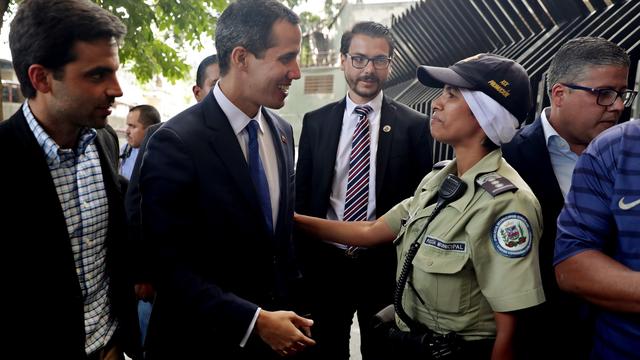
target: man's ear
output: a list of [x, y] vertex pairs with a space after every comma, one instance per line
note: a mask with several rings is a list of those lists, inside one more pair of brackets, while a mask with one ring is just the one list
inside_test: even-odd
[[236, 67], [242, 70], [246, 70], [248, 66], [248, 57], [250, 53], [246, 48], [240, 46], [236, 46], [232, 51], [230, 58], [232, 67]]
[[561, 107], [567, 94], [567, 90], [565, 86], [558, 83], [556, 83], [551, 87], [550, 96], [550, 103], [555, 106], [560, 107]]
[[201, 92], [201, 88], [197, 85], [194, 85], [192, 88], [192, 90], [193, 94], [196, 99], [199, 99], [199, 93]]
[[52, 84], [51, 83], [53, 79], [53, 74], [50, 70], [39, 64], [32, 64], [28, 69], [28, 74], [29, 80], [37, 92], [46, 93], [50, 92]]

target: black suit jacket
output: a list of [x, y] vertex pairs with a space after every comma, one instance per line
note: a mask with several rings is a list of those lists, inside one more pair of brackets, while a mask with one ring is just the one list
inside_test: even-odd
[[150, 272], [149, 245], [148, 241], [143, 241], [141, 233], [140, 196], [139, 182], [141, 165], [150, 138], [163, 123], [159, 123], [150, 126], [146, 129], [144, 138], [139, 149], [129, 181], [125, 198], [125, 209], [130, 242], [134, 248], [135, 254], [134, 260], [135, 272], [135, 283], [150, 283]]
[[[52, 355], [66, 359], [82, 359], [85, 355], [84, 344], [85, 340], [83, 298], [79, 283], [66, 223], [54, 184], [42, 149], [38, 144], [20, 108], [8, 121], [0, 123], [0, 164], [5, 171], [0, 176], [0, 238], [3, 244], [3, 276], [4, 300], [2, 321], [7, 330], [3, 340], [5, 347], [23, 353], [24, 358], [46, 358]], [[118, 335], [131, 355], [136, 354], [139, 340], [135, 297], [130, 276], [129, 248], [126, 241], [124, 221], [123, 193], [126, 182], [122, 183], [117, 174], [118, 146], [116, 133], [109, 129], [99, 129], [95, 142], [100, 158], [109, 207], [108, 229], [106, 243], [106, 265], [111, 283], [110, 302], [120, 325]]]
[[519, 131], [510, 143], [506, 144], [502, 147], [504, 159], [514, 168], [530, 187], [540, 202], [543, 218], [543, 233], [540, 241], [539, 254], [541, 273], [547, 301], [553, 300], [559, 290], [556, 283], [553, 265], [553, 255], [557, 224], [557, 218], [564, 204], [564, 199], [552, 167], [540, 117], [531, 124]]
[[268, 310], [287, 309], [291, 286], [300, 276], [293, 254], [291, 235], [294, 199], [294, 160], [292, 127], [271, 111], [262, 110], [272, 132], [278, 161], [280, 182], [280, 201], [275, 234], [268, 231], [241, 147], [227, 118], [211, 93], [202, 102], [191, 107], [164, 124], [151, 137], [143, 159], [140, 178], [141, 208], [143, 235], [151, 244], [152, 260], [152, 282], [157, 292], [146, 344], [151, 358], [220, 359], [267, 358], [274, 355], [254, 332], [244, 350], [239, 345], [249, 326], [258, 306]]
[[[376, 217], [384, 215], [392, 207], [412, 194], [423, 177], [430, 171], [432, 164], [432, 141], [426, 116], [390, 99], [383, 97], [381, 112], [379, 136], [376, 160]], [[325, 218], [328, 210], [337, 150], [347, 100], [343, 99], [305, 114], [299, 147], [299, 153], [296, 171], [296, 211], [302, 214]], [[384, 131], [386, 126], [390, 127], [388, 132]]]
[[[396, 204], [411, 196], [422, 178], [428, 173], [432, 165], [432, 143], [426, 116], [383, 96], [380, 121], [379, 138], [376, 159], [376, 216], [380, 217]], [[296, 173], [296, 211], [302, 214], [325, 218], [328, 210], [338, 146], [347, 99], [337, 101], [304, 115]], [[396, 256], [392, 243], [367, 250], [369, 263], [376, 263], [370, 275], [376, 278], [379, 299], [371, 299], [372, 304], [391, 301], [395, 279]], [[296, 235], [303, 271], [308, 278], [312, 279], [323, 274], [313, 274], [323, 269], [326, 259], [317, 258], [316, 254], [325, 246], [317, 239], [309, 239], [307, 234]], [[314, 284], [308, 283], [310, 294], [313, 296]], [[307, 299], [310, 303], [314, 303], [314, 299]]]
[[[537, 118], [533, 123], [520, 130], [509, 144], [502, 145], [503, 158], [514, 168], [530, 187], [540, 202], [543, 218], [543, 232], [540, 240], [539, 251], [540, 268], [546, 302], [524, 313], [519, 328], [524, 331], [521, 337], [527, 350], [521, 356], [533, 359], [547, 355], [544, 349], [551, 348], [558, 350], [554, 354], [559, 358], [565, 355], [571, 358], [581, 358], [581, 354], [589, 350], [589, 323], [585, 321], [586, 305], [574, 297], [561, 291], [556, 283], [553, 261], [558, 216], [564, 204], [564, 199], [552, 167], [541, 120]], [[541, 347], [541, 343], [549, 344], [550, 347]]]

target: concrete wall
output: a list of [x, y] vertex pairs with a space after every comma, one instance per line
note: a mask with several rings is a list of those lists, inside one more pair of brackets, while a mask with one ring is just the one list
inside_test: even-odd
[[[302, 126], [302, 120], [305, 113], [325, 105], [330, 102], [343, 98], [346, 94], [348, 88], [342, 71], [339, 66], [339, 55], [335, 65], [328, 67], [311, 67], [301, 68], [301, 79], [294, 81], [291, 87], [284, 107], [276, 111], [293, 125], [295, 140], [297, 146]], [[380, 3], [346, 3], [329, 30], [325, 29], [328, 34], [331, 48], [339, 52], [341, 35], [344, 31], [351, 28], [354, 24], [360, 21], [376, 21], [390, 27], [392, 15], [399, 16], [412, 5], [416, 3], [415, 1], [406, 1], [402, 2]], [[333, 85], [333, 94], [304, 94], [305, 77], [311, 75], [330, 75], [334, 76]]]
[[[338, 67], [317, 67], [313, 68], [305, 68], [301, 69], [302, 74], [301, 79], [293, 81], [289, 90], [289, 94], [285, 102], [285, 106], [276, 112], [291, 123], [294, 130], [295, 143], [297, 146], [302, 126], [302, 120], [305, 113], [316, 109], [336, 100], [340, 99], [346, 95], [347, 85], [342, 70]], [[329, 94], [304, 94], [304, 85], [305, 77], [311, 75], [333, 75], [333, 93]]]

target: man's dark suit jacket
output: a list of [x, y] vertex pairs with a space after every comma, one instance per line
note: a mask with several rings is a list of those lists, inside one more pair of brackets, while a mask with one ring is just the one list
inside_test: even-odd
[[[83, 297], [78, 278], [67, 227], [56, 189], [43, 152], [20, 109], [7, 121], [0, 123], [0, 164], [4, 170], [0, 178], [0, 238], [3, 244], [3, 312], [2, 321], [6, 329], [3, 342], [10, 351], [22, 352], [24, 358], [41, 358], [82, 359], [85, 355], [85, 337]], [[110, 279], [112, 308], [120, 324], [118, 335], [131, 354], [135, 354], [139, 339], [135, 296], [128, 266], [130, 250], [126, 241], [123, 201], [126, 182], [122, 183], [117, 174], [118, 146], [116, 133], [109, 129], [99, 129], [95, 142], [99, 153], [109, 206], [109, 225], [106, 242], [107, 269]]]
[[519, 323], [519, 328], [524, 331], [522, 338], [527, 349], [527, 358], [549, 355], [547, 349], [554, 349], [554, 354], [558, 356], [565, 354], [571, 358], [579, 358], [576, 346], [588, 350], [588, 326], [579, 318], [585, 314], [578, 314], [586, 309], [575, 297], [561, 291], [556, 283], [553, 262], [553, 258], [558, 216], [564, 204], [564, 199], [552, 167], [541, 120], [537, 118], [532, 124], [525, 127], [518, 132], [511, 142], [502, 146], [503, 157], [514, 168], [530, 187], [540, 202], [543, 218], [543, 231], [539, 247], [539, 257], [541, 274], [546, 302], [524, 314], [523, 322]]
[[290, 287], [300, 276], [293, 254], [291, 239], [294, 199], [294, 159], [292, 127], [266, 108], [263, 113], [270, 127], [278, 161], [280, 184], [280, 201], [275, 234], [268, 231], [241, 147], [229, 121], [211, 93], [202, 102], [191, 107], [162, 125], [151, 138], [145, 152], [140, 175], [141, 207], [143, 237], [149, 240], [152, 253], [152, 283], [157, 292], [148, 332], [147, 345], [149, 358], [220, 359], [262, 359], [276, 356], [254, 332], [243, 350], [239, 345], [251, 322], [258, 306], [267, 310], [287, 310]]
[[[379, 136], [376, 160], [376, 216], [380, 217], [395, 205], [413, 194], [420, 181], [429, 171], [432, 165], [432, 142], [426, 116], [383, 96], [380, 121]], [[305, 115], [299, 146], [299, 153], [296, 171], [296, 211], [302, 214], [325, 218], [328, 210], [338, 146], [346, 103], [346, 98], [324, 106]], [[379, 280], [380, 287], [388, 287], [389, 299], [391, 299], [395, 277], [395, 252], [392, 244], [377, 247], [366, 251], [374, 251], [381, 257], [380, 274], [385, 277]], [[298, 244], [303, 254], [313, 254], [317, 240], [309, 240], [305, 234], [299, 234]]]
[[[432, 164], [432, 142], [426, 116], [383, 96], [380, 121], [379, 137], [376, 160], [376, 216], [380, 217], [395, 205], [411, 195], [424, 176], [430, 171]], [[346, 99], [341, 100], [305, 114], [299, 148], [299, 154], [296, 171], [296, 212], [318, 217], [326, 217], [334, 174], [336, 156], [346, 104]], [[384, 131], [386, 126], [390, 127], [388, 132]]]
[[125, 209], [130, 241], [135, 250], [134, 264], [135, 268], [135, 283], [150, 283], [149, 242], [142, 239], [140, 207], [140, 192], [139, 185], [140, 171], [145, 152], [150, 138], [163, 123], [160, 123], [149, 126], [146, 130], [144, 139], [140, 146], [131, 175], [125, 198]]

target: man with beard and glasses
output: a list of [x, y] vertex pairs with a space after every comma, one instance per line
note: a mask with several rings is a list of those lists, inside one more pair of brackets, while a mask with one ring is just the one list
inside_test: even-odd
[[[343, 35], [341, 41], [341, 64], [349, 89], [344, 99], [308, 113], [304, 117], [296, 174], [296, 211], [303, 214], [343, 221], [373, 220], [410, 195], [432, 165], [432, 144], [426, 116], [384, 96], [382, 88], [391, 70], [394, 42], [388, 28], [375, 22], [360, 22]], [[368, 325], [373, 315], [392, 302], [396, 257], [392, 243], [373, 249], [348, 247], [337, 244], [310, 240], [301, 235], [297, 239], [306, 285], [309, 310], [315, 323], [313, 334], [318, 343], [314, 352], [318, 359], [348, 359], [350, 329], [353, 317], [356, 312], [360, 326], [362, 355], [365, 360], [374, 358]]]
[[113, 103], [122, 93], [116, 74], [119, 67], [118, 42], [126, 34], [126, 28], [118, 18], [88, 0], [28, 0], [21, 3], [11, 24], [9, 39], [14, 68], [26, 100], [21, 108], [8, 120], [0, 125], [0, 165], [9, 172], [0, 176], [0, 238], [3, 242], [3, 289], [7, 295], [2, 319], [7, 331], [2, 343], [20, 358], [103, 359], [124, 359], [123, 350], [136, 359], [139, 355], [139, 337], [134, 290], [128, 256], [131, 252], [126, 237], [123, 201], [125, 187], [118, 177], [118, 142], [116, 134], [106, 123]]

